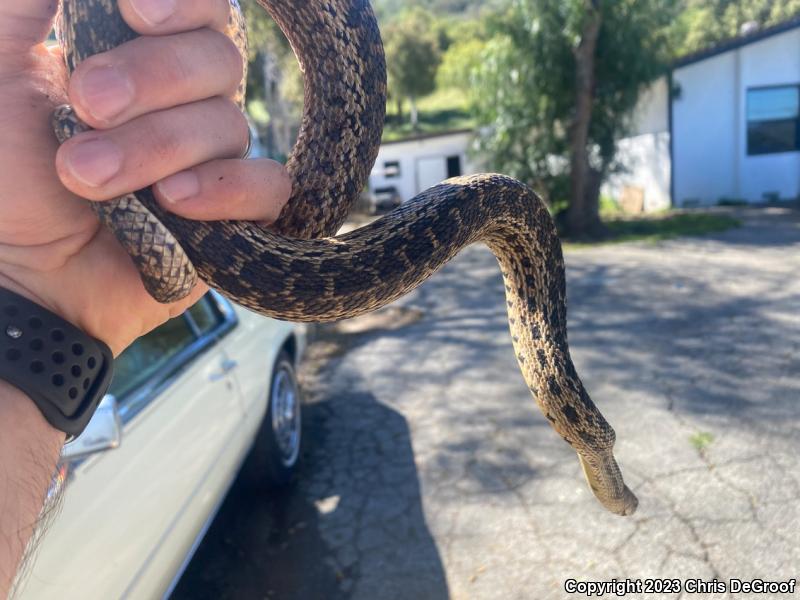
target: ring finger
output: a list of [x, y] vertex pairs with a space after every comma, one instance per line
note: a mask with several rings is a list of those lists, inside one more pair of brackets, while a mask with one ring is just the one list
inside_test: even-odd
[[151, 185], [172, 174], [214, 159], [240, 157], [248, 145], [249, 133], [247, 121], [232, 101], [221, 98], [213, 98], [142, 116], [111, 130], [86, 132], [67, 141], [59, 149], [56, 159], [56, 167], [63, 184], [74, 193], [89, 200], [108, 200]]

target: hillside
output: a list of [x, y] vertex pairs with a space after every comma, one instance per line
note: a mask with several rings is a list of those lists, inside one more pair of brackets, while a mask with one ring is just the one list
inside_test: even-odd
[[416, 6], [422, 7], [437, 15], [450, 15], [475, 14], [481, 10], [497, 3], [493, 1], [481, 0], [372, 0], [372, 5], [379, 19], [383, 22], [390, 20], [395, 15], [399, 14], [402, 10]]
[[[391, 101], [387, 106], [387, 117], [384, 135], [384, 140], [396, 140], [419, 134], [429, 134], [475, 127], [474, 117], [470, 114], [467, 95], [461, 89], [438, 87], [433, 93], [424, 97], [418, 98], [419, 120], [417, 129], [412, 128], [409, 120], [407, 104], [403, 115], [398, 115], [396, 103]], [[386, 28], [392, 21], [409, 9], [422, 8], [430, 13], [433, 17], [432, 25], [440, 38], [440, 43], [444, 41], [442, 36], [454, 22], [479, 19], [481, 13], [509, 0], [371, 0], [382, 29]], [[452, 43], [453, 39], [448, 39], [448, 44]]]

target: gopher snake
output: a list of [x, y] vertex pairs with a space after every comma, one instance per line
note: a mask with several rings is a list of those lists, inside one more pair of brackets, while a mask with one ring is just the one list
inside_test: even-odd
[[[500, 263], [506, 291], [510, 328], [518, 362], [531, 392], [553, 427], [577, 452], [592, 491], [607, 509], [622, 516], [634, 512], [638, 501], [624, 483], [612, 453], [615, 434], [587, 394], [573, 366], [567, 345], [565, 279], [561, 249], [554, 225], [542, 201], [528, 187], [503, 175], [489, 174], [451, 179], [430, 189], [379, 220], [346, 235], [334, 237], [365, 184], [380, 144], [385, 108], [386, 80], [382, 41], [368, 0], [258, 0], [284, 31], [304, 69], [306, 102], [299, 139], [287, 166], [294, 182], [293, 195], [277, 222], [270, 229], [253, 222], [190, 222], [162, 210], [147, 189], [109, 203], [91, 203], [104, 223], [112, 229], [135, 262], [149, 293], [162, 302], [183, 298], [199, 277], [240, 304], [271, 317], [295, 321], [327, 321], [353, 317], [383, 306], [414, 289], [465, 246], [479, 240], [487, 244]], [[122, 19], [114, 0], [64, 0], [58, 23], [69, 70], [90, 55], [111, 49], [135, 36]], [[67, 106], [58, 110], [53, 122], [61, 142], [83, 128]], [[246, 51], [244, 24], [237, 2], [233, 0], [228, 34]]]

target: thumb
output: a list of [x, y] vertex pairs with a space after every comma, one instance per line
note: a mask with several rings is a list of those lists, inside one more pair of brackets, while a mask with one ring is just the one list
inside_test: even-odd
[[51, 30], [54, 17], [59, 4], [59, 0], [26, 0], [10, 2], [5, 0], [0, 1], [0, 65], [6, 62], [8, 57], [21, 55], [28, 52], [35, 46], [45, 41]]

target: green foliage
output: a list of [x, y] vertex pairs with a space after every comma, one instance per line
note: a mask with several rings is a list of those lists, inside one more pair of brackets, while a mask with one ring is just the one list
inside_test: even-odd
[[437, 87], [442, 88], [453, 88], [468, 92], [472, 89], [472, 75], [480, 66], [486, 46], [486, 41], [472, 36], [459, 36], [449, 47], [442, 57], [442, 61], [437, 74]]
[[606, 195], [601, 195], [599, 201], [599, 208], [601, 217], [605, 219], [619, 216], [623, 214], [623, 210], [615, 199]]
[[691, 444], [699, 453], [704, 454], [705, 452], [714, 440], [714, 436], [708, 432], [698, 432], [690, 436], [689, 440]]
[[248, 101], [246, 107], [248, 115], [257, 126], [264, 128], [268, 125], [270, 118], [268, 110], [264, 101], [259, 98], [255, 98]]
[[246, 17], [248, 28], [249, 54], [248, 83], [248, 102], [262, 99], [264, 86], [264, 74], [263, 67], [264, 53], [270, 53], [283, 59], [291, 55], [291, 50], [287, 41], [277, 25], [263, 8], [254, 0], [241, 0], [240, 3]]
[[400, 16], [404, 10], [411, 8], [424, 8], [433, 14], [440, 15], [446, 15], [451, 18], [455, 16], [459, 17], [466, 16], [472, 17], [484, 10], [503, 3], [506, 0], [373, 0], [372, 4], [380, 23], [385, 24]]
[[259, 51], [268, 50], [284, 54], [290, 51], [288, 43], [277, 25], [272, 19], [264, 8], [260, 6], [256, 0], [239, 0], [247, 21], [251, 60]]
[[740, 222], [735, 218], [725, 215], [717, 215], [705, 213], [685, 213], [658, 218], [626, 219], [611, 220], [607, 224], [611, 235], [619, 241], [641, 240], [656, 241], [682, 236], [696, 236], [723, 231], [739, 226]]
[[475, 122], [465, 102], [465, 94], [456, 88], [441, 88], [432, 94], [420, 100], [419, 105], [419, 117], [416, 129], [402, 115], [398, 115], [393, 103], [389, 103], [387, 107], [387, 120], [383, 137], [384, 141], [399, 140], [413, 135], [426, 134], [431, 134], [464, 129], [474, 129]]
[[[495, 34], [486, 44], [479, 60], [480, 66], [473, 74], [474, 105], [484, 132], [480, 140], [482, 149], [492, 160], [492, 167], [544, 189], [552, 203], [562, 200], [569, 168], [570, 126], [575, 113], [576, 93], [576, 52], [587, 13], [587, 3], [579, 0], [512, 0], [509, 9], [490, 25]], [[674, 2], [670, 0], [598, 0], [601, 24], [595, 56], [595, 89], [589, 136], [591, 167], [603, 175], [611, 171], [616, 152], [615, 141], [624, 135], [627, 118], [644, 86], [665, 71], [669, 55], [666, 30], [674, 15]]]
[[394, 98], [409, 98], [414, 103], [416, 99], [434, 92], [436, 85], [436, 73], [441, 59], [438, 36], [431, 25], [434, 19], [430, 13], [421, 9], [414, 9], [404, 13], [403, 18], [396, 20], [384, 29], [384, 41], [386, 53], [390, 95]]
[[742, 26], [747, 23], [754, 22], [763, 27], [768, 27], [800, 15], [800, 0], [683, 0], [680, 16], [675, 22], [671, 33], [675, 55], [679, 56], [700, 50], [726, 39], [732, 38], [741, 34]]

